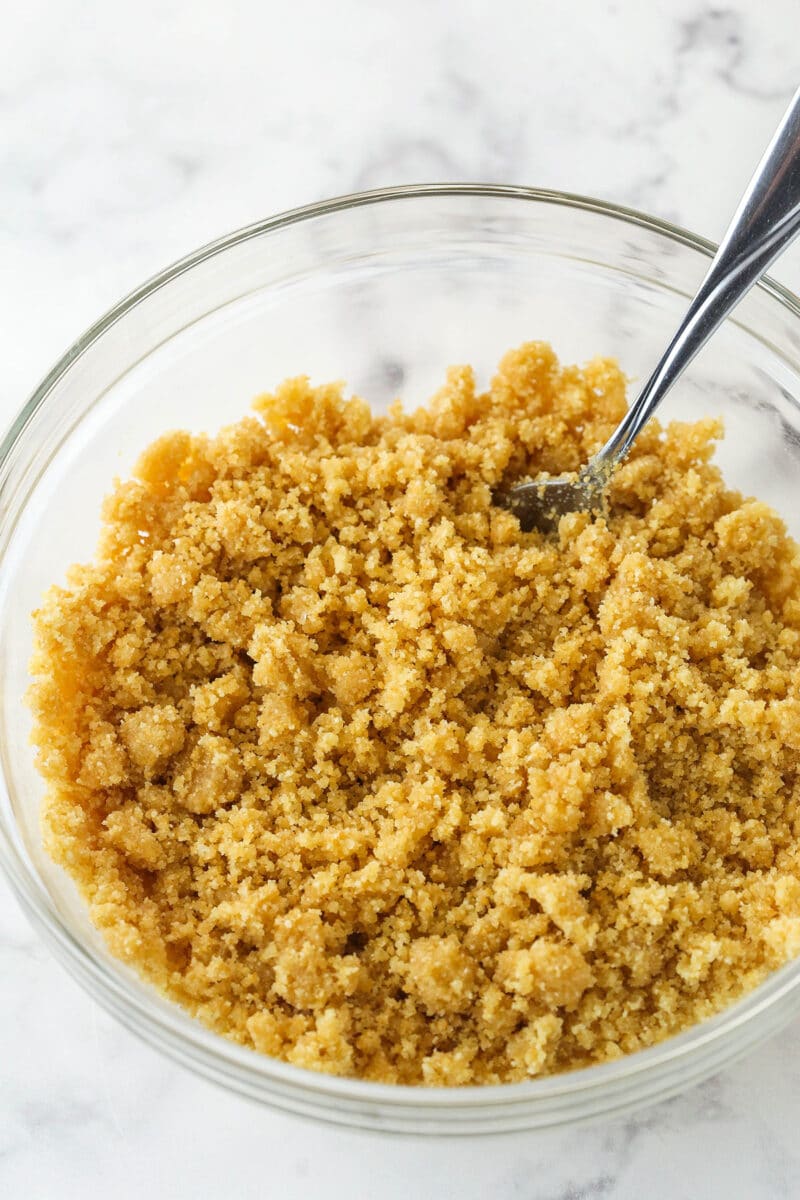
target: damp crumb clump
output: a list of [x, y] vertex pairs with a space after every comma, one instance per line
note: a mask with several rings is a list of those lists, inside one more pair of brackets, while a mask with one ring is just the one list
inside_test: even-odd
[[106, 502], [98, 555], [49, 592], [36, 614], [31, 696], [40, 768], [48, 784], [43, 818], [48, 849], [76, 880], [112, 952], [220, 1034], [305, 1068], [372, 1080], [425, 1085], [496, 1084], [577, 1068], [637, 1051], [721, 1010], [800, 950], [800, 555], [779, 517], [764, 504], [728, 490], [712, 458], [719, 422], [647, 426], [611, 483], [606, 517], [565, 516], [555, 536], [521, 532], [515, 517], [491, 504], [494, 491], [527, 476], [574, 471], [605, 441], [625, 410], [625, 378], [612, 360], [562, 367], [546, 344], [531, 342], [509, 353], [483, 395], [467, 367], [454, 367], [426, 408], [375, 417], [363, 401], [297, 377], [256, 402], [255, 414], [211, 437], [171, 432], [153, 444]]

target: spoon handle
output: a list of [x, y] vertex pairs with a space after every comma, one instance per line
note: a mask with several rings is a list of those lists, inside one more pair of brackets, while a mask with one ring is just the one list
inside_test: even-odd
[[743, 196], [708, 271], [667, 349], [623, 421], [595, 459], [598, 466], [608, 467], [621, 459], [666, 393], [728, 314], [779, 255], [800, 232], [800, 88], [794, 96]]

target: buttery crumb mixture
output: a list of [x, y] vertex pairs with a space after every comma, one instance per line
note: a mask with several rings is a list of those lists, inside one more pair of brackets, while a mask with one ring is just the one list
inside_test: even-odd
[[67, 588], [52, 588], [37, 615], [32, 697], [41, 770], [49, 783], [44, 818], [49, 851], [76, 879], [111, 950], [219, 1033], [305, 1068], [396, 1083], [454, 1085], [514, 1081], [606, 1060], [643, 1048], [723, 1008], [800, 950], [800, 554], [775, 512], [726, 488], [712, 459], [718, 422], [648, 426], [612, 482], [608, 518], [564, 517], [556, 537], [521, 532], [515, 518], [492, 505], [492, 489], [532, 474], [574, 470], [602, 444], [625, 409], [624, 378], [611, 360], [561, 368], [549, 346], [532, 342], [506, 355], [487, 393], [476, 394], [471, 369], [454, 367], [427, 409], [375, 417], [361, 400], [295, 378], [255, 403], [256, 414], [210, 438], [174, 432], [157, 441], [108, 501], [97, 561], [71, 569]]

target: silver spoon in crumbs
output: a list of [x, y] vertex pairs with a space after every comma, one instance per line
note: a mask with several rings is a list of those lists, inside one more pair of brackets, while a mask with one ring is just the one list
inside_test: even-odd
[[517, 516], [523, 529], [553, 530], [562, 515], [578, 511], [601, 511], [607, 483], [637, 436], [669, 390], [725, 318], [775, 260], [800, 232], [800, 93], [798, 89], [743, 196], [708, 271], [664, 355], [614, 433], [598, 453], [573, 476], [540, 479], [520, 484], [494, 496], [494, 501]]

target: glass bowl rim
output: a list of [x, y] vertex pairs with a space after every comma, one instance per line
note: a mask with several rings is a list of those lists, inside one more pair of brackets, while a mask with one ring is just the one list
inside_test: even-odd
[[[271, 1098], [264, 1085], [272, 1082], [291, 1091], [336, 1101], [398, 1109], [421, 1107], [431, 1112], [546, 1105], [549, 1100], [591, 1094], [675, 1062], [731, 1034], [800, 986], [800, 958], [770, 974], [759, 986], [721, 1013], [651, 1047], [608, 1062], [552, 1076], [509, 1084], [453, 1087], [384, 1084], [317, 1073], [261, 1054], [210, 1031], [173, 1002], [134, 993], [63, 922], [34, 870], [21, 857], [4, 827], [0, 808], [0, 864], [24, 912], [49, 943], [61, 948], [64, 964], [87, 992], [153, 1045], [165, 1036], [169, 1047], [182, 1062], [197, 1066], [197, 1056], [224, 1070], [218, 1081], [227, 1083], [231, 1072], [244, 1074], [252, 1084], [248, 1094]], [[223, 235], [175, 261], [126, 295], [77, 338], [40, 382], [9, 426], [0, 445], [0, 480], [18, 440], [61, 378], [88, 349], [139, 303], [203, 262], [245, 242], [296, 223], [385, 202], [443, 197], [519, 200], [587, 212], [647, 230], [711, 259], [717, 248], [714, 243], [678, 225], [633, 208], [578, 194], [542, 188], [482, 183], [406, 184], [347, 194], [287, 210]], [[767, 275], [757, 285], [800, 321], [800, 298]], [[7, 809], [11, 809], [5, 778], [0, 775], [0, 787]]]

